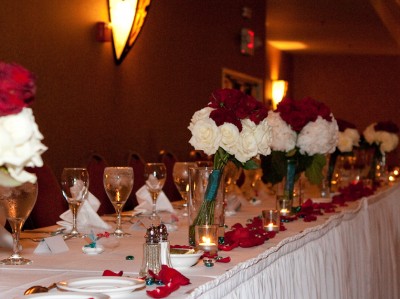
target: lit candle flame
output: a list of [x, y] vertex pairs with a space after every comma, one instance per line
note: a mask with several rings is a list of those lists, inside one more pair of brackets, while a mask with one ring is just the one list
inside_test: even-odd
[[211, 244], [211, 238], [204, 236], [202, 238], [203, 243], [207, 244]]

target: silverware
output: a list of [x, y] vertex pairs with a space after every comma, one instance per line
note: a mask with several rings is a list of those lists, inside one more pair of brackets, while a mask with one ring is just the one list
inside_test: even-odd
[[52, 235], [52, 236], [61, 234], [67, 229], [65, 228], [60, 228], [55, 231], [36, 230], [24, 230], [23, 233], [30, 233], [47, 234]]
[[26, 295], [38, 293], [43, 293], [47, 292], [51, 289], [56, 287], [56, 283], [53, 283], [53, 284], [47, 287], [41, 286], [33, 286], [27, 289], [24, 293], [24, 295]]

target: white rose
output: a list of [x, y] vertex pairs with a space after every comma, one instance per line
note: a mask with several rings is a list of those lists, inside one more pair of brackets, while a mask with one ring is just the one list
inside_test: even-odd
[[351, 128], [347, 128], [343, 133], [349, 138], [353, 141], [352, 142], [353, 146], [358, 146], [359, 144], [360, 139], [360, 135], [357, 129]]
[[206, 119], [201, 119], [195, 122], [190, 124], [189, 129], [193, 135], [189, 141], [189, 143], [197, 150], [202, 150], [208, 155], [216, 154], [215, 153], [220, 145], [221, 137], [221, 133], [219, 129], [213, 120], [209, 118], [204, 118]]
[[241, 132], [239, 138], [237, 146], [237, 150], [235, 154], [235, 158], [239, 161], [243, 163], [247, 162], [249, 160], [254, 157], [258, 154], [258, 150], [257, 141], [254, 135], [254, 131], [256, 126], [253, 122], [245, 118], [242, 122], [243, 127]]
[[330, 122], [318, 116], [317, 120], [309, 123], [303, 128], [299, 134], [297, 141], [297, 145], [300, 149], [300, 153], [303, 154], [307, 153], [308, 155], [333, 153], [336, 148], [338, 141], [338, 126], [336, 120], [332, 117], [332, 121]]
[[232, 155], [236, 155], [235, 154], [237, 150], [237, 143], [240, 135], [239, 130], [234, 124], [230, 123], [225, 123], [218, 128], [220, 128], [221, 136], [221, 147], [227, 152]]
[[353, 140], [348, 136], [342, 132], [339, 132], [338, 146], [337, 144], [337, 146], [340, 152], [351, 152], [353, 148]]
[[31, 108], [24, 108], [20, 113], [11, 115], [0, 118], [0, 165], [5, 166], [12, 177], [21, 182], [27, 182], [25, 181], [36, 182], [36, 176], [23, 170], [27, 166], [34, 167], [40, 167], [44, 165], [41, 156], [41, 154], [48, 148], [40, 142], [43, 138], [43, 136], [40, 132], [36, 123]]
[[386, 152], [390, 152], [392, 151], [398, 146], [399, 138], [396, 134], [387, 132], [385, 131], [378, 131], [376, 135], [377, 135], [377, 140], [380, 144], [380, 150], [382, 153]]
[[296, 132], [292, 130], [288, 124], [281, 118], [279, 113], [271, 111], [269, 111], [267, 119], [268, 123], [271, 128], [272, 141], [271, 146], [272, 150], [288, 152], [294, 148], [296, 144], [296, 140], [297, 136]]
[[254, 133], [258, 148], [258, 153], [264, 155], [268, 155], [271, 153], [272, 133], [272, 128], [268, 123], [268, 121], [266, 117], [262, 122], [257, 125], [255, 130]]
[[370, 125], [364, 130], [363, 135], [366, 141], [370, 144], [376, 142], [376, 132], [374, 128], [376, 124], [377, 123], [373, 123]]
[[191, 130], [191, 126], [193, 126], [196, 122], [200, 120], [209, 118], [210, 113], [215, 109], [208, 107], [206, 107], [200, 110], [195, 112], [192, 117], [191, 122], [189, 126], [190, 131]]

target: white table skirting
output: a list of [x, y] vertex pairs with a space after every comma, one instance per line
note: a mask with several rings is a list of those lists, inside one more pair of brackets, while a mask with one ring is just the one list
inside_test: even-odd
[[348, 211], [332, 217], [324, 224], [307, 229], [301, 233], [283, 240], [278, 244], [258, 256], [238, 265], [226, 273], [199, 287], [189, 296], [193, 298], [263, 298], [280, 299], [355, 298], [365, 299], [370, 298], [400, 298], [400, 188], [397, 186], [373, 196], [361, 200], [358, 208], [352, 211]]

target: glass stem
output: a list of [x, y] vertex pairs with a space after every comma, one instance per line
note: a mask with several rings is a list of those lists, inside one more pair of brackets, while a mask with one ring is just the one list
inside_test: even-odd
[[77, 210], [73, 210], [73, 220], [72, 222], [73, 226], [71, 232], [71, 234], [76, 234], [78, 233], [77, 228]]
[[157, 215], [156, 210], [156, 204], [158, 196], [159, 193], [157, 192], [152, 192], [152, 202], [153, 200], [152, 207], [152, 216], [156, 216]]
[[119, 208], [117, 211], [116, 226], [116, 231], [122, 230], [121, 229], [121, 212]]
[[20, 248], [19, 243], [20, 233], [22, 225], [22, 220], [20, 219], [16, 220], [15, 221], [12, 235], [13, 239], [13, 256], [15, 257], [19, 256]]

